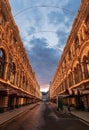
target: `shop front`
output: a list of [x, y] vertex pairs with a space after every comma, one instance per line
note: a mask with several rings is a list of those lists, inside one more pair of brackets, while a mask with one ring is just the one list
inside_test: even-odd
[[7, 110], [8, 108], [8, 90], [6, 89], [0, 89], [0, 112], [3, 112]]

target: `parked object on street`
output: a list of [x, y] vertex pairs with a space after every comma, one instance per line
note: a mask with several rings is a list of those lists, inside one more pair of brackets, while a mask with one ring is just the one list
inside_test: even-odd
[[59, 110], [63, 111], [63, 105], [62, 98], [60, 97], [58, 97], [58, 101], [57, 102], [58, 106], [58, 110], [61, 109]]

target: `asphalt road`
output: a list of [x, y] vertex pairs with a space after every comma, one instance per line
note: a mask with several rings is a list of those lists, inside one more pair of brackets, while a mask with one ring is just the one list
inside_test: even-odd
[[67, 113], [62, 113], [56, 110], [56, 109], [52, 104], [48, 103], [42, 103], [40, 104], [36, 107], [34, 109], [30, 110], [21, 116], [17, 117], [12, 121], [1, 128], [0, 129], [1, 130], [89, 130], [89, 126], [80, 121], [79, 119]]

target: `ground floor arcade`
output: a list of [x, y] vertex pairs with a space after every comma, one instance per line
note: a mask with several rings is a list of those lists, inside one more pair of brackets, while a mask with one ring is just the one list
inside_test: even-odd
[[3, 83], [0, 83], [0, 112], [2, 112], [12, 109], [20, 107], [26, 105], [37, 102], [38, 100], [40, 100], [35, 97], [22, 91], [21, 90], [16, 88], [16, 89], [11, 87], [11, 86], [8, 85]]

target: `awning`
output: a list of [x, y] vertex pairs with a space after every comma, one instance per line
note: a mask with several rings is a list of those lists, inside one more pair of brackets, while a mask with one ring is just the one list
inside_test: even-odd
[[89, 90], [85, 90], [81, 93], [84, 94], [89, 94]]
[[0, 95], [3, 96], [7, 96], [9, 92], [8, 89], [0, 89]]
[[68, 94], [62, 94], [58, 95], [58, 97], [67, 97], [71, 95]]
[[14, 89], [10, 89], [9, 92], [9, 96], [14, 97], [18, 96], [17, 95], [17, 93]]

